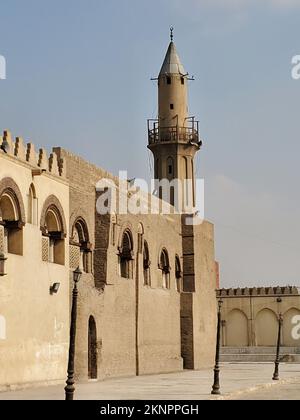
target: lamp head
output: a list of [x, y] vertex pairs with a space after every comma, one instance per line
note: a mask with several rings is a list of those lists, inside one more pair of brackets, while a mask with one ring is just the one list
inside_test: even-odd
[[75, 283], [77, 284], [79, 282], [82, 275], [82, 272], [80, 268], [78, 267], [73, 273], [73, 278]]

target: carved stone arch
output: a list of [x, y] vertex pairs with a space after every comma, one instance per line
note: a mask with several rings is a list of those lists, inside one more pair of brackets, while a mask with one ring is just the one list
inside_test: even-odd
[[32, 195], [35, 200], [37, 198], [36, 189], [34, 184], [33, 182], [30, 184], [29, 191], [32, 192]]
[[45, 200], [41, 214], [40, 223], [40, 228], [43, 233], [45, 233], [45, 229], [47, 212], [51, 209], [56, 209], [56, 212], [60, 222], [63, 235], [66, 237], [67, 233], [67, 228], [66, 221], [63, 208], [60, 202], [56, 196], [52, 195]]
[[125, 222], [121, 227], [119, 236], [118, 241], [118, 248], [120, 248], [122, 247], [123, 237], [125, 232], [127, 231], [130, 233], [133, 247], [134, 249], [133, 232], [133, 225], [129, 222]]
[[161, 250], [160, 256], [159, 259], [159, 268], [165, 271], [168, 270], [169, 273], [170, 271], [170, 259], [168, 250], [164, 247]]
[[128, 227], [122, 230], [121, 241], [118, 247], [118, 252], [120, 268], [120, 274], [122, 278], [133, 279], [133, 261], [135, 257], [134, 254], [134, 244], [132, 232]]
[[[26, 221], [26, 217], [24, 204], [23, 201], [21, 192], [18, 186], [12, 178], [7, 177], [7, 178], [2, 179], [0, 182], [0, 200], [2, 196], [2, 195], [6, 193], [7, 193], [11, 196], [15, 203], [17, 207], [18, 217], [18, 221], [25, 225]], [[0, 217], [2, 220], [1, 207], [0, 209]]]
[[124, 240], [126, 243], [126, 249], [130, 250], [132, 258], [133, 260], [134, 258], [134, 243], [133, 236], [131, 230], [127, 229], [125, 229], [122, 233], [121, 244], [119, 248], [119, 253], [122, 254], [123, 252], [124, 244]]
[[138, 225], [138, 234], [143, 235], [144, 235], [145, 232], [143, 223], [141, 221]]
[[74, 231], [79, 225], [81, 229], [81, 232], [77, 232], [79, 233], [79, 242], [82, 243], [90, 243], [90, 237], [88, 225], [85, 218], [78, 216], [74, 221], [71, 228], [70, 233], [71, 231], [71, 237], [70, 239], [71, 243], [74, 237]]
[[161, 257], [163, 253], [166, 253], [168, 260], [170, 270], [171, 270], [170, 255], [169, 251], [168, 250], [165, 246], [161, 245], [159, 248], [157, 256], [157, 263], [159, 268], [161, 268]]
[[[90, 218], [88, 214], [84, 208], [80, 207], [76, 209], [75, 209], [70, 216], [70, 221], [69, 226], [70, 232], [70, 236], [72, 239], [73, 230], [75, 225], [77, 221], [81, 220], [85, 223], [88, 233], [92, 232], [91, 226], [90, 223]], [[90, 239], [90, 235], [89, 233], [89, 237]]]

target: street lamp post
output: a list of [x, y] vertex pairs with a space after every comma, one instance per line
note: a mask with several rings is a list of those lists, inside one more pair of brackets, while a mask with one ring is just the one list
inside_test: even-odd
[[216, 354], [215, 362], [214, 375], [214, 383], [213, 385], [211, 394], [214, 395], [220, 395], [220, 382], [219, 378], [220, 374], [220, 357], [221, 337], [221, 327], [222, 323], [221, 316], [221, 310], [223, 302], [222, 300], [219, 300], [218, 305], [218, 316], [217, 333]]
[[74, 271], [73, 276], [74, 282], [74, 286], [72, 294], [72, 309], [71, 316], [70, 339], [69, 349], [68, 368], [68, 377], [66, 382], [67, 386], [65, 388], [65, 400], [74, 400], [75, 382], [74, 378], [75, 368], [75, 349], [76, 331], [77, 309], [77, 302], [78, 292], [77, 285], [82, 275], [82, 271], [78, 268]]
[[283, 321], [283, 318], [281, 312], [279, 315], [278, 322], [278, 333], [277, 346], [277, 350], [275, 364], [275, 368], [273, 376], [273, 380], [276, 381], [280, 380], [279, 379], [279, 372], [280, 356], [281, 338], [281, 333]]
[[5, 265], [5, 263], [7, 259], [3, 253], [0, 253], [0, 276], [3, 277], [1, 276], [6, 276]]

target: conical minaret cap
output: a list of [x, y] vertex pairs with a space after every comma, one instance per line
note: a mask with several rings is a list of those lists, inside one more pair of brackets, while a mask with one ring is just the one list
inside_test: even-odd
[[179, 74], [184, 76], [187, 75], [187, 74], [181, 62], [175, 46], [174, 42], [171, 42], [168, 48], [168, 50], [159, 75], [168, 74]]

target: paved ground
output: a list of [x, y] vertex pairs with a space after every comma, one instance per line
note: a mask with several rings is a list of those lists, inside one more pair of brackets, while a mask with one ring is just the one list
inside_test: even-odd
[[[271, 381], [274, 365], [253, 363], [245, 364], [228, 364], [221, 365], [221, 388], [223, 393], [221, 397], [212, 397], [210, 393], [213, 379], [213, 370], [191, 371], [186, 371], [179, 373], [106, 380], [102, 382], [91, 382], [83, 384], [77, 384], [75, 398], [83, 400], [169, 400], [182, 400], [230, 399], [251, 399], [256, 397], [260, 399], [263, 395], [267, 400], [270, 396], [281, 398], [281, 392], [283, 397], [300, 397], [300, 364], [281, 364], [280, 369], [281, 382], [275, 382]], [[0, 400], [57, 400], [64, 399], [64, 384], [57, 386], [34, 388], [12, 392], [0, 393]]]
[[262, 389], [258, 391], [252, 392], [242, 395], [236, 399], [243, 400], [300, 400], [300, 380], [297, 380], [297, 382], [280, 385], [267, 389]]

